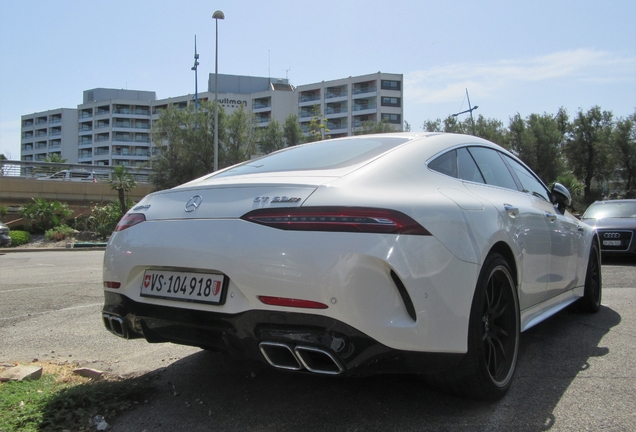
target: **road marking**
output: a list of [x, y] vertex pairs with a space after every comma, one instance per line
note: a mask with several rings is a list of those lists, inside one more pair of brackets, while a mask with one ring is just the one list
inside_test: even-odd
[[56, 312], [60, 312], [72, 310], [97, 306], [100, 306], [104, 303], [98, 303], [94, 304], [85, 305], [53, 310], [47, 311], [30, 313], [22, 315], [15, 316], [3, 318], [0, 318], [0, 320], [7, 320], [26, 317], [34, 316], [39, 315]]
[[[32, 290], [43, 290], [53, 288], [67, 287], [68, 288], [74, 288], [74, 285], [66, 283], [62, 284], [48, 285], [44, 287], [21, 288], [5, 290], [0, 290], [0, 294], [5, 293], [12, 292], [16, 292]], [[76, 285], [80, 284], [78, 282], [74, 282], [75, 286]]]

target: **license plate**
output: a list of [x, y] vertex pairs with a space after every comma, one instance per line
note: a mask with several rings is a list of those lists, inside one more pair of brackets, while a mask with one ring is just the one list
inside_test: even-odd
[[225, 300], [227, 281], [225, 276], [217, 274], [152, 270], [146, 270], [144, 274], [140, 295], [143, 297], [149, 297], [167, 299], [180, 301], [202, 303], [219, 305], [224, 304]]
[[621, 244], [622, 244], [620, 240], [603, 240], [602, 244], [605, 246], [621, 246]]

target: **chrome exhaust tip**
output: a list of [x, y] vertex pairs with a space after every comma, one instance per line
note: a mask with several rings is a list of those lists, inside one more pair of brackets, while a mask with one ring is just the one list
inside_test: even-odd
[[273, 342], [261, 342], [259, 345], [261, 352], [270, 365], [276, 368], [281, 369], [297, 371], [301, 370], [303, 367], [291, 348], [285, 344]]
[[341, 374], [345, 371], [344, 367], [336, 357], [328, 351], [318, 348], [307, 346], [297, 346], [293, 349], [295, 354], [302, 364], [304, 368], [311, 372], [320, 374], [335, 375]]
[[102, 319], [106, 329], [115, 335], [124, 338], [128, 338], [127, 329], [123, 319], [121, 317], [104, 313], [102, 316]]

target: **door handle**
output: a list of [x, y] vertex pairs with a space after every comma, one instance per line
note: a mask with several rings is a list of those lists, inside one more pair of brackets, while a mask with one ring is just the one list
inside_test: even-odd
[[509, 204], [504, 203], [504, 207], [509, 216], [513, 218], [517, 216], [519, 213], [519, 209]]
[[555, 222], [557, 218], [558, 217], [554, 214], [549, 212], [545, 212], [545, 216], [547, 217], [550, 222]]

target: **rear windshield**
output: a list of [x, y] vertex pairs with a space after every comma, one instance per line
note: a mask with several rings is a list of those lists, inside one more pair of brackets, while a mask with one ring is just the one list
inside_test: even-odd
[[584, 219], [618, 218], [636, 218], [636, 202], [607, 202], [605, 203], [596, 203], [591, 205], [586, 211], [583, 216]]
[[333, 140], [314, 143], [290, 148], [238, 166], [215, 176], [222, 177], [246, 174], [293, 171], [324, 170], [343, 168], [359, 164], [370, 160], [408, 141], [408, 138], [386, 137], [375, 137], [366, 139], [362, 138]]

